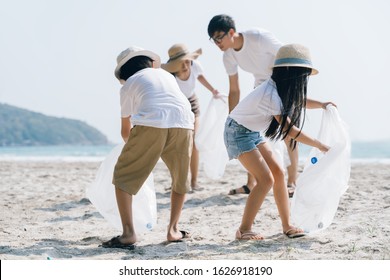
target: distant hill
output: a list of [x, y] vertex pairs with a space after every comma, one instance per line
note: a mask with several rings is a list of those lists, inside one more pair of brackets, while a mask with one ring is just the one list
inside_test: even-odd
[[12, 106], [0, 103], [0, 146], [23, 146], [46, 145], [103, 145], [109, 143], [106, 136], [93, 127], [82, 121], [64, 118], [53, 117]]

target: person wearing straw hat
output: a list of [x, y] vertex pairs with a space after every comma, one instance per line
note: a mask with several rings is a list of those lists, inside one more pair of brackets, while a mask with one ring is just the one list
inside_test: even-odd
[[[276, 54], [282, 43], [270, 32], [264, 29], [256, 28], [240, 32], [237, 32], [233, 18], [228, 15], [222, 14], [213, 17], [210, 21], [208, 27], [208, 34], [211, 40], [224, 52], [223, 57], [224, 66], [229, 77], [229, 112], [238, 104], [240, 97], [240, 91], [239, 84], [238, 67], [254, 75], [254, 87], [258, 86], [271, 76], [271, 70]], [[290, 165], [287, 166], [287, 184], [290, 198], [293, 195], [298, 174], [298, 162], [299, 160], [298, 149], [291, 149], [291, 140], [288, 136], [285, 141], [290, 161]], [[253, 176], [248, 173], [247, 183], [240, 187], [229, 190], [230, 195], [240, 194], [242, 193], [249, 194], [251, 190], [256, 183]]]
[[256, 184], [249, 194], [240, 226], [236, 232], [236, 239], [246, 239], [263, 240], [263, 236], [251, 230], [256, 216], [268, 192], [272, 188], [282, 225], [282, 230], [285, 235], [290, 238], [300, 237], [304, 235], [304, 231], [293, 226], [290, 222], [290, 215], [288, 195], [283, 168], [278, 161], [269, 143], [265, 140], [265, 136], [272, 140], [284, 139], [290, 137], [297, 141], [317, 148], [323, 152], [327, 152], [330, 148], [302, 131], [305, 115], [305, 107], [318, 108], [324, 108], [333, 102], [321, 102], [307, 99], [307, 85], [309, 76], [319, 73], [312, 65], [310, 54], [307, 48], [298, 44], [290, 44], [283, 46], [278, 50], [270, 78], [257, 87], [239, 103], [235, 107], [230, 113], [225, 124], [224, 140], [230, 159], [238, 159], [241, 163], [256, 179]]
[[[174, 75], [179, 86], [184, 95], [187, 97], [191, 105], [191, 109], [195, 116], [194, 131], [194, 140], [199, 126], [200, 107], [198, 98], [195, 92], [196, 82], [197, 80], [206, 88], [211, 92], [214, 97], [218, 97], [219, 92], [208, 81], [204, 76], [202, 67], [199, 61], [195, 60], [202, 54], [202, 49], [198, 49], [193, 52], [189, 51], [186, 45], [182, 44], [175, 44], [169, 48], [168, 52], [169, 58], [167, 63], [161, 65], [162, 68]], [[202, 189], [198, 184], [199, 152], [194, 143], [193, 144], [193, 152], [192, 152], [190, 168], [191, 174], [191, 186], [192, 190], [200, 190]]]
[[126, 144], [123, 149], [114, 168], [113, 181], [115, 188], [117, 203], [123, 227], [122, 235], [115, 237], [108, 241], [102, 243], [102, 247], [113, 248], [134, 249], [137, 238], [134, 230], [132, 212], [132, 198], [140, 189], [150, 174], [160, 158], [164, 161], [170, 172], [172, 180], [171, 203], [171, 219], [168, 226], [167, 235], [167, 240], [171, 242], [179, 241], [190, 236], [189, 232], [178, 229], [178, 223], [185, 198], [185, 194], [190, 190], [188, 176], [193, 139], [194, 117], [188, 101], [181, 92], [174, 78], [168, 73], [160, 68], [160, 59], [158, 55], [152, 52], [136, 46], [131, 46], [118, 55], [115, 76], [123, 86], [120, 91], [121, 115], [121, 134]]

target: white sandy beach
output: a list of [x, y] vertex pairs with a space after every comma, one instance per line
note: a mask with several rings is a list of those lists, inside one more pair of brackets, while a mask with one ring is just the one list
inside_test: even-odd
[[324, 231], [298, 239], [289, 239], [281, 233], [281, 226], [272, 194], [268, 195], [256, 219], [254, 230], [265, 235], [266, 239], [260, 242], [249, 241], [245, 242], [234, 240], [234, 235], [240, 221], [247, 195], [230, 196], [226, 194], [230, 188], [242, 185], [246, 179], [246, 172], [234, 165], [228, 165], [223, 180], [210, 180], [200, 173], [200, 184], [206, 189], [188, 194], [181, 220], [181, 228], [190, 231], [193, 235], [193, 239], [180, 243], [165, 243], [166, 227], [168, 223], [170, 202], [169, 193], [166, 189], [171, 184], [167, 168], [159, 162], [154, 171], [155, 183], [158, 207], [158, 225], [150, 232], [143, 234], [134, 251], [127, 251], [119, 249], [108, 249], [97, 247], [100, 243], [121, 233], [108, 224], [85, 197], [85, 189], [93, 181], [100, 162], [60, 162], [4, 161], [0, 164], [0, 187], [1, 191], [0, 216], [0, 260], [37, 259], [102, 259], [119, 260], [136, 259], [143, 260], [166, 259], [195, 259], [199, 260], [220, 259], [267, 259], [342, 260], [346, 259], [361, 260], [390, 260], [390, 165], [382, 163], [353, 163], [351, 172], [350, 187], [341, 199], [335, 218], [331, 226]]

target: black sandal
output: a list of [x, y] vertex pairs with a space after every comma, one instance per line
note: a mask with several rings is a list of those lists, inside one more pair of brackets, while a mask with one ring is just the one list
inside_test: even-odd
[[295, 190], [295, 186], [291, 185], [289, 185], [287, 186], [289, 198], [292, 198], [294, 194]]
[[116, 248], [129, 250], [133, 250], [137, 247], [133, 244], [125, 244], [120, 242], [119, 237], [120, 236], [115, 236], [117, 237], [114, 237], [110, 240], [102, 243], [99, 247], [108, 248]]
[[[242, 187], [235, 189], [230, 190], [228, 194], [230, 195], [243, 194], [250, 194], [250, 190], [248, 186], [247, 185], [243, 185]], [[245, 191], [243, 192], [239, 192], [236, 190], [240, 190], [238, 189], [242, 189]]]

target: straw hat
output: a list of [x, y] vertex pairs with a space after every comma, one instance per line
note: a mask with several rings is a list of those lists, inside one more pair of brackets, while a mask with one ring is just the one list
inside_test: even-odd
[[277, 53], [273, 68], [274, 67], [278, 67], [293, 66], [311, 68], [312, 70], [311, 75], [318, 74], [318, 70], [312, 66], [311, 57], [308, 48], [298, 44], [289, 44], [281, 47]]
[[125, 50], [120, 53], [117, 58], [117, 65], [114, 73], [115, 73], [116, 78], [120, 80], [120, 70], [123, 65], [132, 58], [138, 56], [146, 56], [150, 58], [154, 61], [154, 65], [156, 68], [160, 67], [161, 63], [160, 57], [156, 54], [152, 52], [136, 46], [131, 46]]
[[197, 50], [191, 53], [188, 51], [187, 47], [183, 44], [174, 44], [168, 51], [169, 59], [166, 63], [161, 65], [162, 68], [171, 73], [175, 73], [179, 71], [181, 66], [181, 62], [185, 60], [192, 60], [196, 59], [202, 54], [202, 50], [200, 49]]

